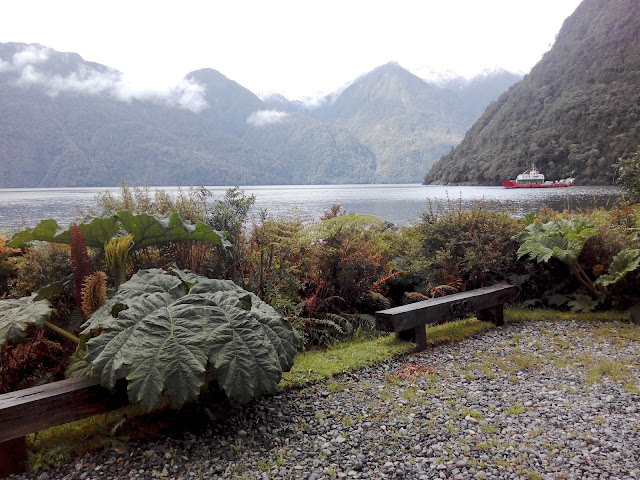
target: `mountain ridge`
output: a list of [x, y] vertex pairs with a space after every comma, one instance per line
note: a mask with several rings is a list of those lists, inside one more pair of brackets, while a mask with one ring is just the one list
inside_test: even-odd
[[[245, 184], [419, 182], [425, 168], [459, 141], [469, 121], [460, 93], [426, 83], [396, 63], [386, 64], [357, 78], [345, 89], [315, 108], [281, 97], [263, 99], [215, 69], [203, 69], [188, 73], [182, 83], [171, 89], [145, 92], [134, 89], [116, 69], [83, 60], [77, 53], [61, 53], [38, 44], [0, 43], [0, 104], [5, 115], [0, 119], [0, 166], [4, 174], [0, 179], [0, 187], [116, 186], [122, 177], [135, 184], [164, 185], [206, 184], [213, 185]], [[350, 94], [364, 85], [369, 102], [362, 105], [349, 104]], [[342, 106], [341, 115], [334, 105]]]

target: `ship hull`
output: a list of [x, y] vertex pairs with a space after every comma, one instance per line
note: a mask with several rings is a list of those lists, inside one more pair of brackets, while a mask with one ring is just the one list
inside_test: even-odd
[[508, 189], [515, 188], [550, 188], [569, 187], [573, 185], [573, 182], [568, 183], [560, 182], [536, 183], [524, 184], [519, 184], [513, 180], [502, 180], [503, 187]]

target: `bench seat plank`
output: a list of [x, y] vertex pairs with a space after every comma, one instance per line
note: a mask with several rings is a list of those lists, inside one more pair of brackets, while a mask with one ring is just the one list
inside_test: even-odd
[[503, 305], [517, 297], [517, 290], [516, 286], [499, 284], [491, 286], [410, 304], [376, 312], [376, 328], [381, 331], [396, 332], [400, 338], [417, 344], [417, 352], [427, 348], [425, 326], [446, 321], [474, 311], [478, 320], [491, 321], [497, 325], [503, 325]]
[[517, 287], [510, 285], [495, 285], [414, 303], [376, 312], [376, 328], [381, 331], [394, 332], [399, 332], [430, 324], [437, 323], [457, 317], [467, 313], [483, 311], [510, 301], [517, 297]]

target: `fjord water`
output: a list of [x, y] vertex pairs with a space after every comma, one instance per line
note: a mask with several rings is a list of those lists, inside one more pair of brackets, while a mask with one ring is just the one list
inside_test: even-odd
[[[348, 212], [372, 214], [385, 221], [400, 225], [408, 225], [419, 218], [420, 213], [431, 207], [436, 208], [439, 203], [445, 208], [460, 204], [467, 209], [480, 202], [495, 209], [504, 210], [516, 217], [536, 211], [543, 205], [559, 210], [598, 207], [610, 207], [623, 192], [618, 186], [575, 186], [567, 188], [539, 189], [505, 189], [501, 187], [467, 186], [444, 186], [412, 184], [364, 184], [359, 185], [323, 185], [247, 186], [241, 188], [248, 194], [255, 194], [256, 202], [250, 214], [255, 216], [264, 207], [271, 216], [280, 216], [295, 211], [315, 221], [334, 204], [339, 204]], [[25, 227], [35, 226], [40, 220], [54, 218], [62, 226], [79, 219], [82, 209], [95, 204], [95, 196], [107, 190], [118, 195], [120, 187], [106, 188], [102, 187], [84, 188], [0, 189], [0, 231], [13, 232]], [[214, 193], [213, 199], [221, 199], [227, 187], [206, 187]], [[178, 192], [178, 187], [150, 187], [151, 193], [157, 188], [173, 193]]]

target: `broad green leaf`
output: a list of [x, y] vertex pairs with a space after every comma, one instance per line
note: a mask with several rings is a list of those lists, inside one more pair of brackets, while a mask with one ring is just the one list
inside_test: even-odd
[[[117, 215], [113, 214], [105, 214], [104, 216], [91, 218], [86, 222], [80, 224], [79, 227], [83, 234], [87, 246], [97, 248], [101, 248], [117, 235], [121, 228], [121, 224]], [[69, 244], [70, 242], [70, 230], [67, 230], [64, 234], [69, 233]]]
[[50, 302], [47, 300], [34, 301], [35, 294], [29, 297], [24, 297], [17, 299], [6, 299], [0, 300], [0, 349], [7, 342], [15, 343], [20, 341], [25, 337], [27, 326], [32, 325], [41, 328], [46, 320], [51, 316], [52, 310]]
[[599, 277], [594, 283], [599, 286], [606, 287], [614, 284], [623, 278], [628, 273], [637, 269], [640, 264], [640, 250], [627, 248], [620, 251], [613, 259], [610, 265], [607, 273]]
[[165, 215], [154, 215], [128, 211], [118, 212], [118, 217], [124, 230], [133, 235], [134, 249], [141, 249], [150, 246], [159, 245], [170, 242], [178, 242], [188, 240], [196, 240], [228, 247], [232, 246], [222, 233], [214, 230], [206, 224], [199, 222], [195, 225], [185, 221], [176, 213], [169, 213]]
[[51, 283], [40, 288], [34, 298], [35, 301], [41, 300], [45, 299], [50, 300], [56, 295], [60, 294], [71, 288], [73, 284], [73, 275], [71, 274], [64, 279], [56, 282]]
[[[64, 232], [60, 229], [56, 221], [52, 219], [47, 220], [42, 220], [35, 228], [26, 228], [25, 230], [15, 233], [7, 244], [8, 246], [16, 248], [23, 247], [28, 243], [35, 240], [55, 242], [57, 237]], [[69, 242], [61, 242], [64, 243], [71, 243]]]
[[585, 219], [580, 216], [570, 220], [563, 219], [551, 221], [544, 224], [536, 223], [527, 226], [519, 237], [523, 242], [518, 251], [518, 259], [528, 254], [538, 262], [548, 262], [552, 257], [570, 265], [576, 262], [586, 242], [597, 233], [591, 224]]
[[207, 372], [213, 370], [217, 382], [230, 398], [242, 403], [267, 392], [274, 392], [283, 372], [290, 369], [300, 339], [289, 323], [256, 296], [226, 280], [215, 280], [174, 269], [177, 276], [156, 269], [140, 271], [119, 288], [114, 298], [95, 313], [84, 326], [85, 330], [98, 330], [100, 334], [87, 343], [87, 358], [91, 375], [98, 377], [105, 386], [113, 387], [117, 379], [127, 374], [129, 399], [151, 410], [164, 395], [175, 407], [196, 398], [205, 386]]
[[[198, 222], [194, 225], [181, 219], [177, 213], [169, 213], [165, 215], [157, 215], [128, 211], [109, 213], [103, 216], [85, 219], [79, 225], [88, 247], [101, 248], [121, 231], [134, 235], [134, 250], [167, 243], [194, 240], [219, 245], [229, 249], [231, 245], [223, 232], [216, 231], [202, 222]], [[71, 239], [70, 228], [61, 228], [54, 219], [42, 220], [34, 229], [28, 228], [13, 235], [8, 245], [15, 247], [23, 247], [28, 243], [35, 240], [69, 244]]]

